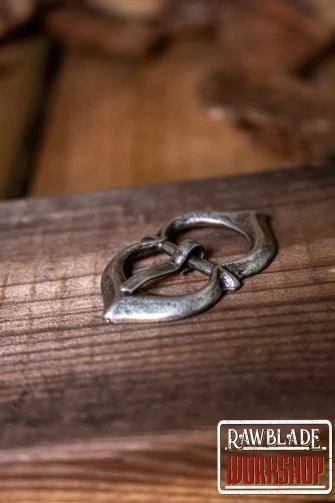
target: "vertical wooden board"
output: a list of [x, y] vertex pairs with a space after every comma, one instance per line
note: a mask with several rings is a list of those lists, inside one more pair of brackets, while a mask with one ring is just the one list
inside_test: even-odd
[[261, 149], [227, 123], [217, 122], [202, 108], [197, 99], [197, 87], [201, 78], [210, 67], [213, 56], [213, 45], [208, 41], [179, 42], [166, 54], [159, 58], [136, 64], [123, 63], [89, 54], [68, 53], [55, 88], [45, 129], [43, 145], [35, 177], [31, 186], [31, 195], [49, 195], [98, 190], [147, 183], [172, 181], [224, 174], [233, 174], [273, 168], [283, 161], [281, 157]]
[[15, 165], [20, 162], [20, 156], [24, 142], [29, 135], [30, 129], [33, 125], [40, 102], [43, 85], [47, 50], [47, 42], [41, 38], [35, 38], [29, 40], [9, 45], [1, 45], [0, 50], [0, 151], [0, 198], [2, 198], [11, 190], [15, 192], [15, 183], [13, 179], [18, 173], [14, 173]]

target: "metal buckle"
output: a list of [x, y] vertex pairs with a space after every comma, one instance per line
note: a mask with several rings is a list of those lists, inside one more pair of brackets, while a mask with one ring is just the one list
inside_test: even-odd
[[[107, 322], [117, 322], [164, 321], [180, 319], [195, 315], [208, 309], [216, 303], [226, 291], [239, 289], [243, 279], [260, 272], [270, 264], [276, 254], [276, 244], [265, 215], [250, 211], [225, 213], [209, 212], [195, 212], [182, 215], [174, 219], [165, 226], [156, 237], [146, 237], [141, 242], [128, 247], [117, 254], [104, 270], [101, 281], [101, 288], [104, 304], [103, 320]], [[205, 226], [225, 227], [236, 231], [245, 237], [250, 243], [250, 251], [245, 257], [219, 265], [204, 259], [205, 249], [199, 241], [187, 240], [178, 245], [174, 242], [180, 232], [194, 228]], [[176, 272], [184, 273], [195, 269], [209, 277], [208, 283], [202, 288], [194, 293], [185, 295], [167, 296], [154, 295], [140, 292], [140, 288], [149, 281]], [[157, 252], [166, 253], [170, 258], [167, 262], [143, 270], [126, 279], [124, 271], [126, 265], [137, 259]]]

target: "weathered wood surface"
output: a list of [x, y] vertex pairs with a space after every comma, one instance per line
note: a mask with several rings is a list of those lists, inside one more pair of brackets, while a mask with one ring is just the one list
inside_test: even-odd
[[[334, 421], [335, 298], [334, 284], [335, 266], [335, 174], [332, 168], [297, 170], [282, 169], [276, 172], [137, 189], [51, 199], [22, 200], [0, 205], [1, 376], [0, 381], [0, 501], [107, 502], [218, 502], [223, 500], [216, 490], [215, 429], [220, 419], [326, 418]], [[106, 264], [118, 250], [158, 230], [163, 223], [177, 214], [200, 208], [218, 210], [257, 209], [270, 214], [279, 249], [277, 257], [265, 272], [246, 281], [240, 290], [227, 296], [208, 312], [188, 320], [159, 324], [105, 325], [101, 322], [102, 304], [99, 288], [100, 275]], [[218, 261], [246, 250], [244, 241], [230, 232], [208, 230], [197, 231], [212, 248], [211, 258]], [[168, 283], [178, 290], [199, 288], [200, 276], [189, 274], [186, 278], [174, 277]], [[161, 288], [168, 290], [167, 282]]]

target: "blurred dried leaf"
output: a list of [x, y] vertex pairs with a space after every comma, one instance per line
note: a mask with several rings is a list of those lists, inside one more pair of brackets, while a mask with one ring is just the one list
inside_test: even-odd
[[169, 1], [170, 0], [97, 0], [86, 0], [89, 5], [98, 9], [107, 14], [116, 15], [133, 18], [150, 19], [158, 15], [164, 8]]
[[215, 24], [215, 18], [217, 10], [217, 6], [221, 3], [220, 0], [170, 0], [165, 11], [161, 21], [164, 26], [169, 30], [173, 32], [187, 31], [190, 30], [194, 31], [214, 28]]
[[7, 33], [9, 31], [24, 23], [29, 20], [32, 16], [35, 10], [36, 4], [35, 0], [0, 0], [0, 37]]
[[316, 17], [304, 13], [293, 6], [286, 0], [235, 0], [222, 3], [218, 18], [218, 32], [221, 45], [221, 57], [234, 63], [238, 62], [251, 70], [258, 70], [278, 73], [295, 71], [315, 56], [327, 46], [333, 38], [333, 32]]
[[324, 22], [333, 28], [335, 27], [335, 1], [333, 0], [310, 0], [314, 6], [320, 17]]
[[67, 7], [62, 8], [49, 11], [44, 17], [44, 24], [48, 30], [66, 44], [100, 51], [109, 54], [113, 54], [121, 56], [142, 56], [148, 53], [157, 36], [157, 30], [152, 24], [112, 17], [107, 17], [83, 10]]
[[334, 136], [335, 132], [335, 101], [318, 90], [306, 84], [295, 78], [278, 76], [265, 78], [261, 75], [250, 74], [239, 70], [233, 71], [222, 69], [216, 71], [200, 85], [200, 96], [202, 104], [206, 107], [214, 118], [219, 119], [228, 118], [252, 135], [256, 139], [265, 143], [274, 150], [289, 156], [293, 159], [313, 164], [320, 164], [333, 158], [335, 154]]

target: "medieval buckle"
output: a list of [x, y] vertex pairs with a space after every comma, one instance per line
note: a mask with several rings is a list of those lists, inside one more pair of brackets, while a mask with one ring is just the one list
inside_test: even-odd
[[[149, 321], [164, 321], [181, 319], [203, 312], [215, 304], [227, 290], [235, 290], [241, 286], [241, 281], [245, 278], [259, 273], [270, 264], [276, 254], [276, 244], [265, 215], [252, 211], [228, 212], [227, 213], [209, 212], [194, 212], [181, 215], [164, 226], [157, 237], [146, 237], [141, 242], [128, 247], [118, 253], [107, 266], [102, 275], [101, 288], [104, 304], [103, 318], [106, 322]], [[219, 265], [205, 259], [205, 249], [201, 243], [192, 239], [176, 244], [177, 233], [197, 227], [206, 226], [226, 227], [238, 232], [248, 240], [250, 245], [250, 252], [244, 257]], [[210, 278], [204, 287], [193, 293], [185, 295], [165, 296], [144, 293], [139, 289], [150, 281], [175, 272], [184, 273], [195, 269]], [[124, 271], [127, 264], [138, 259], [159, 252], [166, 253], [170, 258], [167, 262], [142, 270], [127, 279]]]

